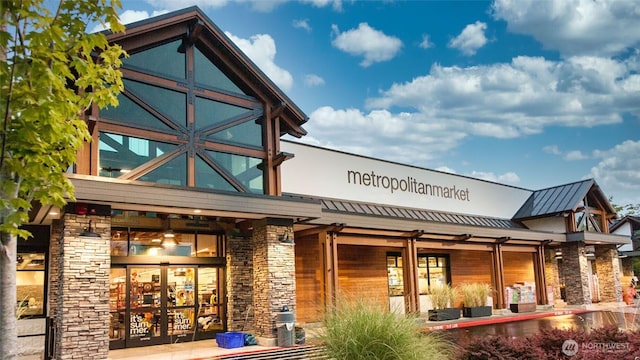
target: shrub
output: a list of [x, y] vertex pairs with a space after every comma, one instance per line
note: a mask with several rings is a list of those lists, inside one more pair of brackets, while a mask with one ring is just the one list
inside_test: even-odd
[[[621, 330], [614, 326], [609, 326], [594, 329], [590, 332], [572, 329], [565, 330], [555, 329], [543, 329], [531, 336], [519, 338], [512, 338], [504, 336], [475, 337], [467, 340], [460, 348], [457, 358], [467, 360], [498, 359], [504, 360], [519, 359], [559, 359], [568, 358], [562, 351], [563, 343], [567, 340], [574, 340], [579, 346], [577, 354], [571, 357], [572, 360], [606, 360], [614, 358], [627, 359], [640, 358], [640, 330], [627, 331]], [[613, 345], [612, 350], [602, 349], [601, 345]], [[582, 345], [592, 345], [593, 347], [584, 349]]]
[[529, 342], [516, 338], [510, 338], [506, 336], [487, 336], [483, 337], [474, 338], [462, 347], [464, 347], [457, 358], [463, 360], [492, 360], [496, 359], [505, 360], [533, 360], [546, 359], [544, 352], [539, 349], [532, 346]]
[[320, 339], [324, 344], [329, 356], [337, 360], [363, 360], [367, 359], [392, 360], [445, 359], [451, 358], [454, 345], [447, 341], [439, 333], [420, 333], [415, 319], [392, 313], [381, 307], [369, 304], [362, 300], [354, 301], [341, 301], [339, 306], [335, 308], [333, 312], [325, 317], [325, 332], [320, 335]]

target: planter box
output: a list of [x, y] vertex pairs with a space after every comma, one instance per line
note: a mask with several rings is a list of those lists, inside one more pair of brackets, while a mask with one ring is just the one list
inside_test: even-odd
[[510, 310], [515, 313], [528, 312], [532, 312], [536, 311], [536, 303], [519, 303], [515, 304], [510, 304]]
[[481, 306], [479, 307], [463, 307], [463, 317], [480, 317], [491, 316], [492, 314], [492, 306]]
[[446, 309], [428, 310], [428, 317], [429, 321], [442, 321], [460, 319], [460, 309], [456, 308], [444, 308]]

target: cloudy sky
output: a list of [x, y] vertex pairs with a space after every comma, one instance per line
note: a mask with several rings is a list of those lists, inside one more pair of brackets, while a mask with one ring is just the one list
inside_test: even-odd
[[493, 181], [534, 190], [593, 177], [615, 204], [640, 204], [640, 2], [632, 0], [570, 0], [558, 1], [518, 0], [470, 1], [210, 0], [122, 0], [121, 21], [128, 23], [192, 5], [197, 5], [310, 117], [305, 127], [309, 135], [298, 141], [354, 153]]

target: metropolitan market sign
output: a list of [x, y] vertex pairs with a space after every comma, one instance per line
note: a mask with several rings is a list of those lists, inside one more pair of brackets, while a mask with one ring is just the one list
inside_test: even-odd
[[511, 218], [531, 194], [533, 191], [447, 173], [360, 156], [288, 141], [281, 141], [281, 150], [296, 155], [292, 159], [285, 161], [281, 168], [283, 193], [297, 194], [328, 198], [423, 209], [502, 218]]

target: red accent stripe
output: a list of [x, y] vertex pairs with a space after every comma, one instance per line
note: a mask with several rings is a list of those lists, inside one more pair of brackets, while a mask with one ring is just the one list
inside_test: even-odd
[[541, 312], [536, 312], [528, 314], [524, 314], [500, 316], [501, 315], [472, 320], [459, 320], [455, 323], [451, 323], [439, 325], [427, 326], [421, 329], [424, 331], [444, 330], [462, 328], [508, 322], [512, 322], [554, 316], [558, 316], [590, 312], [595, 311], [592, 309], [569, 309], [565, 310]]

